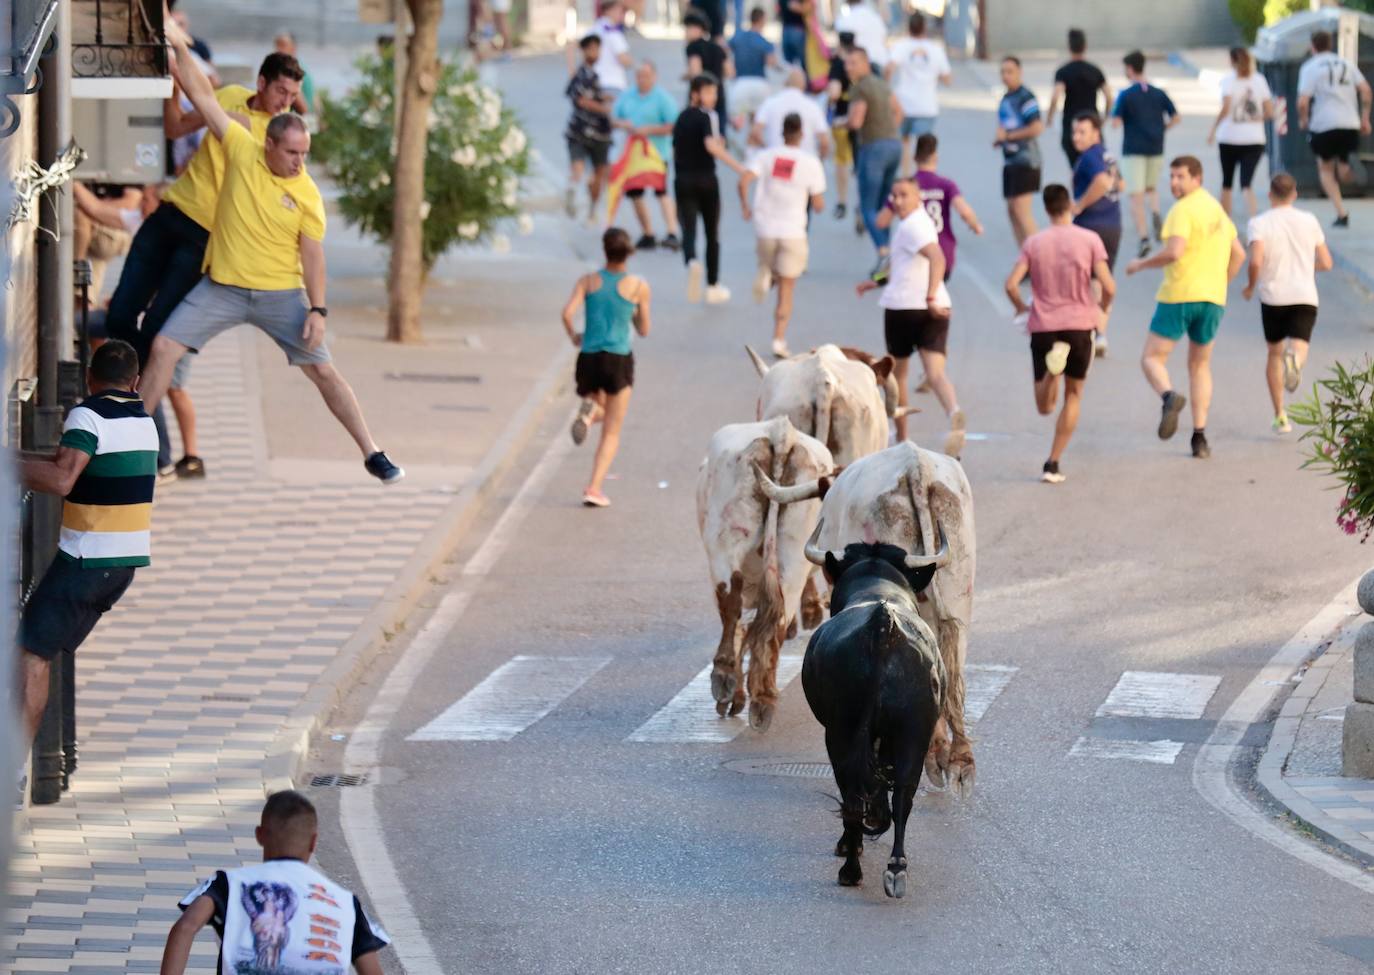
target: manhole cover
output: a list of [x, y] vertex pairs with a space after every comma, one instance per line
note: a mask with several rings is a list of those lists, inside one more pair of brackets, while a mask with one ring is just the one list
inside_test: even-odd
[[725, 763], [724, 767], [742, 774], [808, 778], [831, 778], [833, 774], [830, 764], [826, 762], [741, 760]]
[[367, 774], [349, 774], [331, 773], [314, 775], [311, 780], [311, 786], [316, 788], [358, 786], [366, 783], [368, 779]]

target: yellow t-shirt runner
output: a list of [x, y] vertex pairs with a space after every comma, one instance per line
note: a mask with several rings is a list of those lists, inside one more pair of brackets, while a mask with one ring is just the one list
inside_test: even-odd
[[1238, 232], [1229, 217], [1212, 195], [1204, 189], [1198, 188], [1174, 203], [1164, 223], [1161, 236], [1166, 243], [1171, 237], [1183, 237], [1186, 243], [1183, 256], [1165, 267], [1163, 280], [1157, 295], [1157, 302], [1169, 304], [1206, 302], [1222, 306], [1226, 305], [1230, 254]]
[[324, 205], [317, 186], [304, 169], [294, 177], [278, 177], [268, 168], [264, 154], [264, 141], [235, 122], [229, 126], [223, 141], [226, 163], [206, 259], [209, 276], [214, 283], [268, 292], [303, 288], [298, 238], [303, 234], [314, 240], [323, 240], [326, 221]]
[[[161, 196], [163, 200], [171, 203], [207, 231], [212, 230], [217, 202], [224, 173], [225, 153], [222, 144], [213, 134], [206, 132], [201, 144], [184, 171]], [[228, 112], [246, 115], [251, 123], [253, 136], [260, 141], [264, 139], [267, 126], [273, 116], [267, 113], [252, 111], [247, 104], [256, 92], [241, 85], [229, 85], [217, 90], [215, 94], [217, 102]]]

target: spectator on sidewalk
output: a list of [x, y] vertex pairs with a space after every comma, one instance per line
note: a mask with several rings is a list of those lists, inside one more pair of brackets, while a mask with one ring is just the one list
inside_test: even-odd
[[[672, 130], [678, 111], [672, 96], [658, 84], [656, 67], [652, 61], [644, 59], [636, 70], [636, 85], [622, 94], [616, 101], [613, 113], [614, 124], [632, 134], [646, 136], [666, 166], [672, 166]], [[653, 249], [660, 242], [655, 239], [644, 188], [631, 188], [625, 194], [631, 201], [643, 233], [636, 246], [637, 250]], [[667, 232], [661, 243], [668, 251], [680, 248], [679, 232], [675, 202], [668, 192], [666, 178], [664, 189], [655, 191]], [[607, 219], [613, 222], [616, 214], [610, 214]]]
[[144, 219], [156, 207], [156, 195], [136, 186], [93, 187], [75, 180], [72, 184], [74, 209], [73, 220], [73, 256], [75, 260], [87, 260], [91, 267], [91, 280], [88, 293], [92, 308], [99, 301], [109, 260], [128, 253], [134, 235]]
[[189, 49], [206, 65], [214, 63], [211, 48], [204, 39], [194, 34], [191, 28], [189, 18], [185, 11], [177, 8], [177, 0], [167, 0], [167, 8], [171, 13], [172, 21], [185, 32], [190, 39]]
[[[169, 384], [176, 361], [188, 351], [198, 351], [217, 335], [242, 323], [251, 324], [268, 334], [317, 387], [326, 405], [359, 447], [368, 473], [389, 485], [405, 475], [373, 441], [353, 391], [333, 364], [325, 341], [326, 319], [325, 212], [319, 190], [303, 166], [311, 138], [299, 116], [283, 114], [271, 119], [262, 143], [222, 108], [210, 83], [189, 60], [182, 70], [184, 88], [225, 151], [223, 184], [206, 259], [208, 274], [175, 311], [153, 346], [144, 387], [145, 402], [155, 409]], [[166, 32], [177, 53], [186, 51], [186, 36], [174, 27]]]
[[1312, 57], [1303, 64], [1299, 72], [1298, 103], [1299, 126], [1309, 132], [1309, 142], [1318, 162], [1319, 177], [1324, 192], [1334, 205], [1337, 215], [1333, 227], [1348, 227], [1349, 215], [1344, 205], [1340, 185], [1350, 178], [1349, 156], [1358, 153], [1359, 136], [1371, 133], [1371, 105], [1374, 100], [1374, 92], [1358, 67], [1332, 51], [1332, 34], [1320, 29], [1311, 36]]
[[350, 966], [360, 975], [382, 975], [378, 953], [392, 942], [386, 932], [368, 916], [356, 895], [308, 865], [318, 845], [318, 814], [313, 804], [299, 792], [289, 790], [272, 793], [263, 808], [255, 839], [263, 849], [263, 863], [217, 873], [178, 902], [183, 914], [171, 928], [163, 951], [161, 975], [184, 975], [196, 935], [209, 924], [221, 940], [219, 971], [289, 972], [301, 975], [335, 975]]
[[806, 79], [801, 69], [791, 68], [783, 88], [766, 99], [755, 114], [749, 140], [752, 145], [769, 149], [778, 148], [784, 145], [784, 120], [790, 115], [797, 115], [803, 124], [800, 148], [824, 160], [828, 156], [830, 149], [829, 127], [824, 113], [816, 101], [805, 93]]
[[[1144, 258], [1149, 254], [1151, 229], [1158, 242], [1163, 243], [1161, 210], [1157, 185], [1162, 168], [1166, 130], [1181, 122], [1180, 115], [1166, 92], [1150, 84], [1145, 75], [1146, 56], [1138, 50], [1127, 54], [1123, 60], [1129, 85], [1119, 93], [1112, 110], [1113, 126], [1124, 129], [1120, 164], [1139, 238], [1137, 257]], [[1146, 222], [1146, 197], [1150, 202], [1151, 224]]]
[[612, 138], [612, 125], [610, 117], [616, 97], [602, 86], [595, 66], [601, 58], [602, 40], [595, 34], [587, 34], [579, 43], [584, 61], [572, 75], [564, 92], [573, 106], [565, 132], [569, 155], [569, 183], [565, 193], [565, 211], [570, 218], [576, 216], [576, 189], [589, 165], [587, 223], [592, 226], [597, 222], [596, 208], [606, 184]]
[[836, 31], [854, 34], [856, 47], [865, 51], [876, 74], [881, 75], [889, 60], [887, 25], [882, 15], [866, 0], [855, 0], [843, 9], [835, 24]]
[[1229, 52], [1233, 71], [1221, 81], [1222, 105], [1209, 133], [1208, 145], [1218, 141], [1222, 174], [1221, 206], [1230, 214], [1235, 173], [1239, 168], [1241, 189], [1246, 201], [1247, 215], [1253, 217], [1257, 212], [1257, 200], [1251, 187], [1255, 172], [1264, 153], [1267, 140], [1264, 122], [1273, 118], [1273, 98], [1266, 79], [1254, 71], [1254, 64], [1248, 49], [1234, 46]]
[[[301, 65], [302, 75], [300, 89], [290, 108], [300, 114], [307, 115], [316, 112], [315, 89], [312, 75]], [[295, 58], [297, 57], [297, 42], [293, 32], [284, 30], [278, 33], [274, 39], [274, 48], [277, 53]]]
[[993, 145], [1003, 152], [1002, 188], [1011, 228], [1019, 246], [1037, 230], [1032, 210], [1034, 194], [1040, 190], [1042, 161], [1038, 140], [1045, 127], [1036, 98], [1023, 81], [1022, 64], [1018, 57], [1008, 55], [1001, 63], [1001, 79], [1006, 88], [998, 109], [998, 124]]
[[710, 25], [698, 8], [693, 8], [684, 19], [686, 75], [689, 79], [708, 74], [719, 81], [717, 102], [715, 112], [719, 120], [719, 134], [727, 137], [730, 127], [725, 87], [734, 72], [728, 49], [710, 38]]
[[[1067, 40], [1071, 59], [1057, 69], [1054, 79], [1055, 83], [1050, 105], [1046, 117], [1046, 127], [1052, 129], [1057, 112], [1063, 108], [1061, 146], [1072, 170], [1076, 164], [1080, 153], [1074, 144], [1073, 131], [1075, 120], [1085, 113], [1091, 113], [1101, 118], [1109, 113], [1112, 103], [1112, 92], [1103, 72], [1085, 57], [1086, 35], [1081, 29], [1071, 28]], [[1102, 97], [1101, 108], [1098, 99], [1100, 93]]]
[[901, 174], [909, 173], [913, 142], [922, 135], [933, 132], [939, 112], [938, 86], [951, 84], [952, 70], [943, 44], [927, 38], [925, 17], [919, 12], [913, 12], [908, 19], [908, 36], [896, 42], [891, 49], [885, 75], [895, 92], [903, 110]]
[[847, 121], [850, 132], [858, 135], [857, 166], [859, 205], [863, 222], [877, 251], [879, 266], [888, 253], [889, 231], [877, 224], [878, 212], [886, 202], [898, 173], [901, 155], [901, 145], [898, 135], [903, 115], [901, 105], [885, 81], [873, 71], [869, 56], [862, 47], [856, 47], [846, 55], [846, 70], [851, 80]]
[[119, 600], [133, 580], [136, 568], [150, 565], [150, 524], [156, 473], [157, 433], [139, 395], [139, 361], [136, 351], [125, 342], [112, 339], [93, 352], [87, 380], [91, 395], [67, 414], [56, 455], [50, 460], [23, 460], [20, 464], [21, 481], [28, 489], [64, 497], [62, 525], [57, 554], [25, 607], [18, 635], [22, 711], [27, 739], [31, 743], [47, 704], [50, 664], [59, 653], [76, 651], [102, 617]]

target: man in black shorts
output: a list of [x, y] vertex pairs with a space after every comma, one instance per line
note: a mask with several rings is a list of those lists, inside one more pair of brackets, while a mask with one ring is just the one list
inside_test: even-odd
[[[1114, 297], [1115, 287], [1102, 240], [1095, 232], [1073, 224], [1070, 194], [1065, 186], [1051, 183], [1041, 195], [1051, 226], [1027, 239], [1004, 287], [1018, 315], [1028, 315], [1036, 405], [1041, 416], [1053, 412], [1058, 396], [1060, 374], [1064, 377], [1064, 404], [1057, 421], [1050, 455], [1043, 467], [1041, 480], [1055, 485], [1066, 480], [1058, 465], [1077, 425], [1085, 381], [1094, 356], [1093, 331]], [[1021, 295], [1020, 283], [1030, 274], [1033, 304], [1028, 308]], [[1094, 280], [1100, 290], [1094, 293]]]
[[596, 207], [606, 182], [612, 136], [611, 114], [614, 102], [601, 88], [595, 68], [601, 49], [601, 40], [596, 34], [587, 34], [579, 43], [583, 59], [568, 83], [565, 93], [573, 107], [565, 132], [570, 162], [569, 184], [566, 190], [565, 207], [569, 217], [575, 216], [575, 189], [589, 163], [592, 171], [587, 184], [589, 199], [587, 219], [590, 224], [596, 220]]
[[[1051, 101], [1046, 117], [1046, 127], [1052, 129], [1057, 111], [1063, 106], [1061, 146], [1072, 170], [1082, 151], [1076, 147], [1073, 135], [1073, 121], [1086, 112], [1103, 118], [1112, 106], [1111, 89], [1099, 67], [1085, 58], [1086, 37], [1082, 29], [1072, 28], [1068, 32], [1069, 61], [1059, 67], [1054, 77], [1055, 84]], [[1103, 97], [1101, 110], [1098, 101], [1099, 92]]]
[[1001, 78], [1007, 89], [998, 106], [998, 124], [993, 144], [1003, 152], [1003, 195], [1014, 235], [1019, 246], [1036, 230], [1032, 208], [1033, 196], [1040, 188], [1042, 160], [1037, 140], [1045, 127], [1036, 98], [1024, 83], [1021, 61], [1013, 56], [1007, 56], [1001, 63]]
[[1330, 32], [1320, 29], [1311, 36], [1312, 56], [1300, 68], [1298, 82], [1298, 112], [1300, 128], [1308, 130], [1311, 148], [1318, 161], [1319, 177], [1324, 191], [1336, 210], [1335, 227], [1348, 227], [1349, 215], [1344, 206], [1339, 184], [1350, 176], [1349, 156], [1358, 153], [1360, 137], [1371, 133], [1371, 106], [1374, 101], [1374, 93], [1359, 68], [1332, 51], [1333, 38]]

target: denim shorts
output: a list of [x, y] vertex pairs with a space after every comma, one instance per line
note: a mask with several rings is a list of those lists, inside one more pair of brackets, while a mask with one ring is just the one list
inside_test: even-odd
[[103, 615], [110, 610], [131, 584], [136, 569], [126, 566], [84, 567], [82, 563], [59, 554], [46, 572], [25, 608], [20, 624], [18, 642], [23, 649], [45, 660], [51, 660], [62, 652], [73, 652], [81, 645]]
[[311, 351], [304, 341], [303, 330], [308, 310], [304, 289], [266, 291], [219, 284], [205, 276], [183, 300], [162, 330], [163, 335], [195, 352], [221, 333], [242, 324], [251, 324], [263, 331], [282, 349], [291, 365], [324, 364], [331, 359], [326, 343]]
[[902, 121], [900, 133], [903, 138], [915, 137], [934, 132], [937, 117], [916, 116], [905, 116]]

